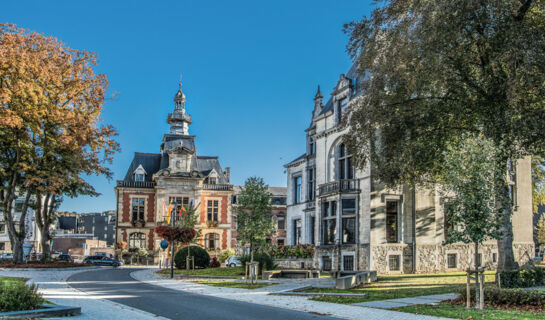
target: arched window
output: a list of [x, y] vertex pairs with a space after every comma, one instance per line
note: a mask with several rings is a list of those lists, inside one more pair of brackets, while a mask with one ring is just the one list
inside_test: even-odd
[[219, 235], [215, 233], [210, 233], [205, 235], [205, 248], [209, 250], [213, 250], [219, 248]]
[[146, 236], [144, 233], [138, 232], [134, 232], [136, 233], [131, 233], [129, 236], [129, 248], [146, 248]]
[[351, 156], [348, 151], [344, 143], [341, 143], [338, 148], [337, 159], [337, 168], [338, 168], [337, 172], [339, 180], [350, 179], [354, 179], [354, 169], [352, 165]]

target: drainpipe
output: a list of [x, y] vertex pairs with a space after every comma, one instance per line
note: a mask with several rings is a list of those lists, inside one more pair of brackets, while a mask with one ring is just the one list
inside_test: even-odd
[[416, 210], [415, 191], [415, 187], [413, 187], [412, 190], [412, 221], [413, 219], [412, 228], [413, 234], [412, 249], [413, 253], [412, 258], [412, 273], [415, 274], [416, 272], [416, 220]]

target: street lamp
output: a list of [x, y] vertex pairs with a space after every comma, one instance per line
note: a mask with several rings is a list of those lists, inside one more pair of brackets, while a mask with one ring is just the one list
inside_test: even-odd
[[[172, 237], [171, 242], [171, 255], [170, 278], [173, 279], [174, 275], [174, 261], [175, 247], [174, 240]], [[173, 206], [170, 213], [170, 215], [171, 225], [173, 229], [175, 226], [176, 213], [175, 209], [176, 209], [177, 202], [172, 202]]]

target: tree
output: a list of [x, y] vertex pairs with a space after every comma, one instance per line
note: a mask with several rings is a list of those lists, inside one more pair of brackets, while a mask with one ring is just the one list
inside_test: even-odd
[[[499, 239], [501, 235], [501, 215], [495, 200], [495, 193], [492, 187], [498, 176], [504, 176], [504, 171], [498, 171], [494, 160], [496, 153], [493, 144], [479, 136], [472, 136], [464, 135], [461, 139], [448, 146], [444, 158], [444, 172], [440, 179], [441, 184], [440, 193], [444, 202], [444, 208], [447, 230], [446, 244], [460, 242], [473, 244], [475, 249], [474, 256], [475, 270], [479, 270], [479, 247], [486, 239]], [[476, 296], [478, 302], [480, 297], [479, 286], [479, 279], [477, 275]]]
[[242, 244], [249, 244], [251, 261], [253, 262], [254, 249], [258, 246], [264, 244], [267, 237], [270, 237], [274, 232], [274, 223], [270, 216], [272, 208], [271, 203], [271, 194], [268, 190], [268, 185], [265, 184], [262, 178], [255, 177], [251, 177], [246, 180], [245, 184], [240, 193], [238, 199], [239, 207], [237, 211], [237, 228], [238, 238]]
[[[545, 63], [545, 2], [536, 0], [512, 1], [449, 1], [385, 0], [369, 16], [345, 26], [345, 31], [351, 36], [347, 48], [354, 60], [363, 79], [358, 89], [361, 95], [350, 107], [350, 117], [345, 117], [350, 129], [346, 139], [357, 166], [362, 167], [371, 162], [378, 179], [391, 186], [406, 183], [434, 182], [441, 172], [448, 146], [465, 134], [477, 134], [490, 141], [498, 152], [495, 165], [498, 171], [508, 172], [509, 161], [527, 155], [543, 155], [545, 148]], [[512, 204], [509, 198], [507, 174], [502, 179], [496, 179], [494, 187], [498, 204], [501, 208], [503, 236], [498, 241], [499, 253], [498, 270], [515, 269], [511, 216]]]
[[14, 251], [15, 262], [22, 262], [22, 243], [24, 239], [24, 229], [15, 230], [10, 204], [17, 195], [26, 194], [23, 213], [31, 206], [36, 210], [36, 222], [42, 234], [42, 247], [45, 259], [49, 253], [47, 243], [49, 236], [48, 229], [54, 218], [54, 211], [63, 195], [74, 196], [81, 194], [97, 195], [93, 187], [85, 181], [84, 176], [93, 174], [111, 176], [111, 171], [105, 166], [111, 162], [113, 153], [120, 148], [113, 138], [117, 133], [112, 126], [102, 124], [100, 117], [107, 87], [107, 79], [103, 74], [95, 75], [93, 68], [97, 64], [95, 54], [85, 51], [71, 49], [56, 39], [9, 25], [1, 24], [0, 32], [0, 106], [0, 177], [2, 209]]
[[537, 241], [540, 246], [545, 245], [545, 215], [542, 215], [539, 220], [537, 224]]
[[545, 160], [540, 157], [533, 157], [531, 166], [532, 173], [533, 207], [534, 214], [538, 214], [538, 209], [540, 205], [545, 205]]

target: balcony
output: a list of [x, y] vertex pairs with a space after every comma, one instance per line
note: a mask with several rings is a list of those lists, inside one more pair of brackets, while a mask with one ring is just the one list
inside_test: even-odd
[[311, 200], [311, 201], [306, 202], [306, 210], [314, 210], [316, 205], [316, 204], [315, 200]]
[[204, 190], [210, 190], [225, 191], [229, 191], [233, 190], [233, 185], [229, 184], [203, 184], [200, 188]]
[[156, 184], [152, 181], [132, 181], [118, 180], [117, 183], [117, 187], [139, 188], [154, 188]]
[[348, 180], [340, 180], [320, 185], [319, 188], [319, 196], [323, 196], [336, 193], [355, 192], [360, 192], [359, 185], [359, 179], [350, 179]]

